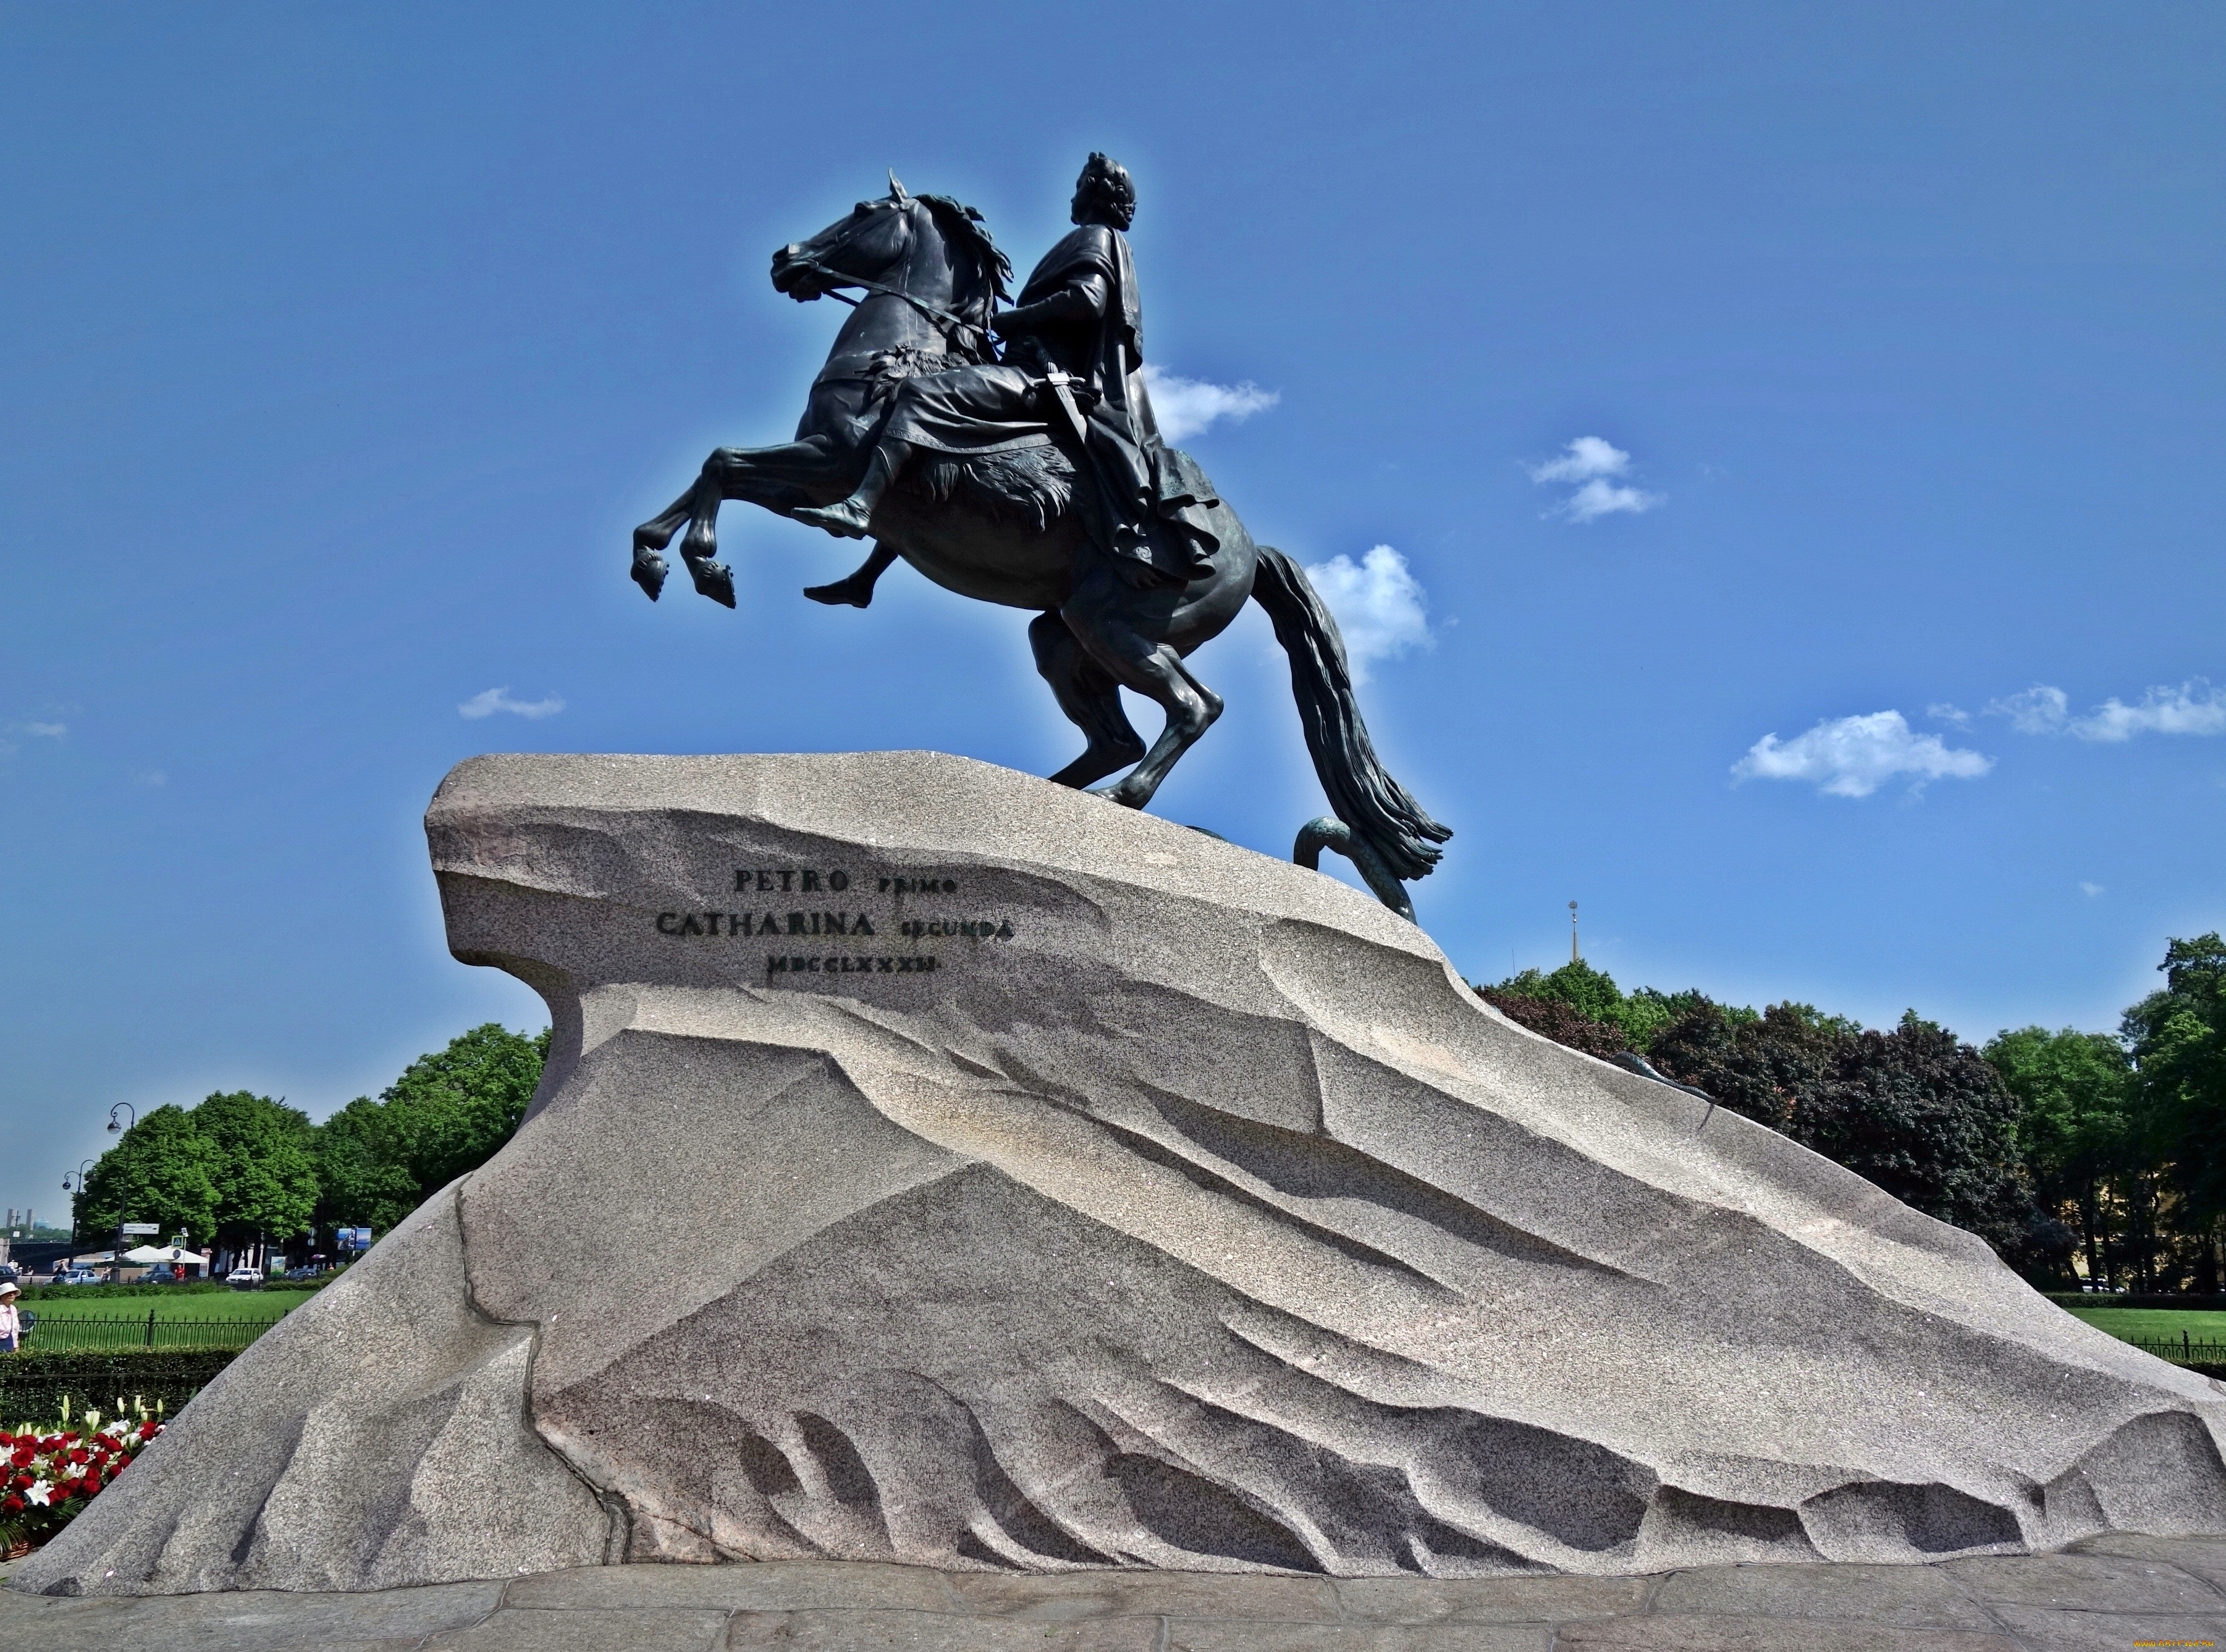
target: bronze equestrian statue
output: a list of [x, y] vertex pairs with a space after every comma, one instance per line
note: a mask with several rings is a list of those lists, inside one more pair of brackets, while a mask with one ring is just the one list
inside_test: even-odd
[[[1226, 627], [1249, 596], [1262, 604], [1290, 659], [1294, 689], [1313, 766], [1343, 832], [1321, 821], [1308, 827], [1316, 840], [1348, 851], [1386, 902], [1408, 912], [1396, 882], [1428, 875], [1449, 836], [1380, 766], [1358, 711], [1336, 624], [1299, 567], [1281, 551], [1256, 544], [1191, 457], [1161, 440], [1142, 376], [1141, 306], [1126, 235], [1135, 199], [1126, 169], [1094, 154], [1077, 183], [1071, 232], [1038, 264], [1014, 308], [1001, 311], [1012, 270], [976, 211], [943, 195], [910, 195], [892, 174], [889, 194], [773, 257], [773, 287], [801, 302], [862, 289], [812, 389], [794, 441], [771, 448], [716, 449], [688, 492], [634, 533], [633, 578], [653, 600], [662, 590], [674, 535], [699, 594], [735, 607], [731, 571], [716, 559], [716, 518], [722, 502], [736, 499], [876, 545], [866, 563], [846, 579], [805, 593], [817, 601], [867, 607], [880, 574], [899, 557], [957, 594], [1037, 612], [1028, 631], [1039, 670], [1087, 745], [1053, 780], [1081, 788], [1128, 768], [1101, 796], [1142, 809], [1223, 704], [1190, 670], [1186, 658]], [[1148, 752], [1122, 708], [1121, 686], [1157, 702], [1167, 724]]]

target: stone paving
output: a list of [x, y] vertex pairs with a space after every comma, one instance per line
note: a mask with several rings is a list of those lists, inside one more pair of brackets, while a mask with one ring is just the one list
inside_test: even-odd
[[1531, 1577], [1460, 1581], [1133, 1573], [1014, 1577], [860, 1562], [620, 1566], [358, 1594], [248, 1592], [176, 1597], [44, 1598], [0, 1588], [0, 1648], [9, 1652], [1551, 1652], [1580, 1647], [1655, 1652], [2088, 1652], [2226, 1645], [2226, 1539], [2118, 1536], [2095, 1539], [2059, 1554], [1958, 1560], [1924, 1566], [1841, 1564], [1722, 1566], [1629, 1578]]

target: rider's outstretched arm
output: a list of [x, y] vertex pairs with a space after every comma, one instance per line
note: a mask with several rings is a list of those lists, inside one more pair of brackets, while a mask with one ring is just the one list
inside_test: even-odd
[[1002, 337], [1040, 333], [1046, 325], [1068, 325], [1094, 321], [1104, 315], [1111, 292], [1104, 276], [1094, 270], [1078, 273], [1059, 291], [1044, 299], [994, 315], [990, 326]]

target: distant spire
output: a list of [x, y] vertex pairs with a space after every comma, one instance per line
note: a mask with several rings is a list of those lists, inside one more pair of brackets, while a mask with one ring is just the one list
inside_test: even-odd
[[1571, 963], [1580, 962], [1578, 931], [1578, 902], [1573, 899], [1568, 902], [1572, 926], [1571, 939]]

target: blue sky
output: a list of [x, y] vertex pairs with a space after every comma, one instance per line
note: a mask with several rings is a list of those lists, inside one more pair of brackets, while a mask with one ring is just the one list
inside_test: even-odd
[[[475, 1021], [543, 1022], [525, 988], [447, 957], [417, 821], [446, 768], [485, 749], [684, 752], [935, 747], [1046, 773], [1078, 746], [1031, 669], [1021, 614], [958, 600], [899, 569], [867, 613], [802, 600], [854, 548], [736, 506], [723, 519], [741, 613], [673, 590], [652, 607], [625, 578], [628, 529], [679, 491], [710, 447], [784, 438], [841, 313], [774, 295], [765, 261], [900, 175], [976, 204], [1024, 270], [1057, 235], [1078, 162], [1103, 148], [1133, 169], [1148, 353], [1161, 372], [1244, 396], [1187, 442], [1262, 540], [1334, 569], [1338, 601], [1378, 642], [1364, 703], [1391, 769], [1460, 835], [1415, 900], [1427, 927], [1473, 978], [1567, 956], [1567, 900], [1581, 900], [1588, 955], [1625, 982], [1813, 1002], [1877, 1024], [1912, 1005], [1976, 1039], [2028, 1021], [2102, 1028], [2150, 983], [2166, 936], [2226, 926], [2220, 499], [2223, 14], [2212, 5], [1574, 5], [1195, 7], [0, 8], [0, 1204], [60, 1212], [61, 1174], [104, 1146], [106, 1111], [247, 1086], [324, 1114]], [[1275, 854], [1320, 805], [1267, 626], [1252, 613], [1195, 661], [1231, 709], [1161, 793], [1160, 811]]]

